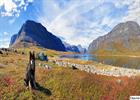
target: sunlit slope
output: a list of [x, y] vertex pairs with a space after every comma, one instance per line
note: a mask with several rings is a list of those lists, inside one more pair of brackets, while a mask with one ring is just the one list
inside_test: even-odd
[[127, 21], [129, 22], [121, 23], [115, 26], [112, 30], [112, 31], [105, 35], [100, 37], [95, 40], [90, 44], [89, 48], [88, 48], [90, 53], [103, 54], [132, 54], [136, 55], [140, 53], [140, 27], [137, 23], [132, 21]]

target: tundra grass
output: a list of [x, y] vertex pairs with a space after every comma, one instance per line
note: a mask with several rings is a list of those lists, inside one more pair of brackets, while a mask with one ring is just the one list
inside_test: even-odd
[[[5, 100], [35, 100], [82, 100], [108, 100], [112, 99], [117, 100], [122, 100], [129, 99], [130, 94], [131, 95], [140, 95], [140, 78], [138, 77], [134, 77], [130, 78], [126, 77], [117, 77], [119, 78], [108, 76], [98, 75], [94, 74], [90, 74], [86, 72], [78, 70], [73, 70], [70, 68], [66, 68], [59, 66], [56, 65], [50, 62], [46, 62], [36, 61], [36, 81], [38, 85], [38, 89], [30, 91], [30, 90], [26, 88], [23, 84], [23, 80], [25, 75], [25, 69], [28, 62], [28, 55], [24, 55], [13, 53], [9, 53], [8, 55], [4, 56], [0, 56], [0, 63], [4, 64], [6, 66], [0, 66], [0, 99]], [[52, 67], [52, 69], [47, 69], [43, 67], [39, 66], [39, 63], [46, 64]], [[103, 65], [98, 65], [101, 66]]]

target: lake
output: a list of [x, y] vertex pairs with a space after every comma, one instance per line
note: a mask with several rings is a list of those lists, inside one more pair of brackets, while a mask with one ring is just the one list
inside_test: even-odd
[[71, 58], [84, 60], [89, 61], [87, 60], [99, 62], [105, 64], [111, 65], [119, 67], [131, 68], [136, 69], [140, 69], [140, 57], [136, 57], [122, 56], [100, 56], [88, 54], [74, 54], [70, 55], [63, 55], [60, 57], [65, 58]]

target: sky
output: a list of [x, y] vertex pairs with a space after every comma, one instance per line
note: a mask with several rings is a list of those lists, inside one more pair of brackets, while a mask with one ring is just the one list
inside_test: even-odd
[[59, 37], [64, 41], [73, 45], [76, 45], [81, 44], [82, 46], [87, 48], [92, 41], [100, 36], [102, 36], [106, 34], [110, 31], [111, 31], [114, 26], [121, 22], [132, 21], [136, 21], [139, 25], [140, 23], [140, 0], [0, 0], [0, 47], [8, 47], [9, 45], [10, 39], [13, 34], [17, 34], [21, 27], [23, 23], [27, 20], [32, 20], [40, 23], [47, 28], [48, 31]]

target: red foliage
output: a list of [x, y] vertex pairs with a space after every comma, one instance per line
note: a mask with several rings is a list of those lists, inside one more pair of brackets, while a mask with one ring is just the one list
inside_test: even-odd
[[102, 96], [101, 95], [100, 100], [111, 100], [110, 96]]
[[4, 85], [8, 86], [13, 84], [14, 82], [13, 78], [9, 76], [4, 76], [3, 79], [2, 83], [3, 81]]

